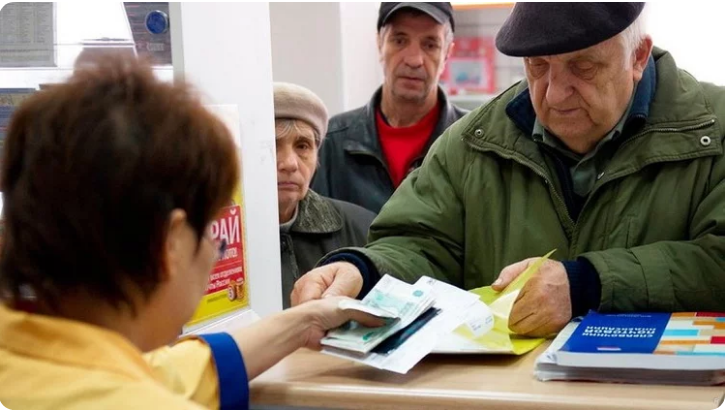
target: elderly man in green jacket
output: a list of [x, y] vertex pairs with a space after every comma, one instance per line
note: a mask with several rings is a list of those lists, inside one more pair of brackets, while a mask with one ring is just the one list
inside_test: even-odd
[[540, 336], [559, 331], [573, 317], [594, 309], [605, 311], [724, 311], [724, 87], [701, 82], [678, 68], [671, 54], [653, 47], [652, 39], [642, 32], [640, 16], [644, 3], [518, 3], [498, 34], [496, 47], [507, 55], [523, 57], [527, 78], [451, 126], [434, 146], [420, 169], [411, 174], [383, 209], [372, 226], [366, 248], [342, 249], [325, 257], [320, 266], [297, 281], [292, 297], [294, 303], [336, 294], [363, 295], [383, 274], [390, 274], [411, 282], [425, 274], [467, 289], [488, 285], [501, 290], [538, 256], [556, 248], [555, 259], [544, 264], [519, 295], [510, 317], [510, 328], [519, 333]]

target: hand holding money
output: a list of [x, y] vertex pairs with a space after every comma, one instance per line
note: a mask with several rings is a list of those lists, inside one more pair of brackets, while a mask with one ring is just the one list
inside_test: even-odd
[[[389, 321], [379, 328], [372, 328], [364, 323], [353, 321], [331, 331], [321, 342], [323, 346], [323, 353], [365, 364], [377, 368], [404, 374], [436, 347], [441, 337], [449, 334], [465, 321], [474, 334], [486, 331], [491, 328], [491, 322], [487, 328], [485, 323], [472, 325], [469, 315], [480, 302], [478, 296], [450, 285], [425, 276], [421, 278], [414, 284], [408, 284], [385, 274], [362, 301], [344, 300], [339, 305], [342, 310], [357, 311], [362, 314], [370, 314]], [[492, 314], [487, 310], [490, 320]]]
[[319, 350], [321, 340], [329, 329], [336, 328], [345, 323], [353, 321], [369, 328], [374, 329], [387, 323], [386, 319], [371, 314], [361, 310], [341, 308], [342, 303], [344, 307], [347, 301], [358, 302], [346, 297], [332, 297], [319, 300], [311, 301], [300, 306], [287, 310], [292, 311], [301, 312], [304, 316], [300, 321], [306, 324], [306, 329], [300, 334], [304, 338], [302, 345], [308, 348]]
[[410, 285], [385, 275], [360, 303], [346, 302], [347, 308], [375, 315], [379, 317], [387, 317], [394, 320], [378, 328], [372, 328], [363, 323], [352, 321], [339, 328], [330, 331], [326, 337], [321, 340], [320, 344], [365, 355], [391, 335], [410, 324], [419, 316], [433, 305], [435, 299], [432, 288], [425, 283], [419, 282], [414, 285]]

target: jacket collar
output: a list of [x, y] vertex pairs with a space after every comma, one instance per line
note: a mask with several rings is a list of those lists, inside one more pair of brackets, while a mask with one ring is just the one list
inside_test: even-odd
[[[360, 118], [357, 126], [363, 128], [367, 132], [355, 133], [350, 133], [344, 144], [344, 149], [349, 152], [354, 153], [362, 153], [380, 156], [382, 152], [376, 125], [376, 111], [380, 105], [382, 93], [382, 86], [377, 89], [369, 102], [363, 109], [365, 115]], [[437, 136], [441, 135], [447, 127], [447, 124], [451, 124], [457, 120], [456, 112], [453, 105], [449, 101], [442, 89], [439, 86], [437, 92], [440, 105], [440, 110], [437, 123], [430, 137], [424, 152], [426, 152]]]
[[80, 322], [14, 310], [0, 304], [0, 347], [20, 355], [34, 358], [45, 362], [80, 368], [98, 369], [127, 376], [136, 379], [155, 378], [153, 371], [144, 359], [140, 350], [119, 334], [103, 328]]
[[[678, 68], [672, 56], [666, 51], [654, 47], [652, 55], [655, 62], [655, 70], [647, 69], [657, 86], [650, 87], [649, 93], [655, 93], [647, 106], [638, 98], [639, 103], [632, 111], [636, 116], [647, 114], [642, 127], [622, 144], [611, 161], [609, 176], [600, 180], [600, 184], [638, 170], [649, 164], [686, 158], [690, 159], [723, 154], [723, 138], [710, 138], [716, 142], [704, 147], [698, 140], [703, 136], [719, 132], [719, 115], [715, 112], [703, 85], [689, 74]], [[535, 118], [528, 96], [521, 93], [528, 89], [525, 81], [516, 84], [470, 114], [463, 126], [462, 136], [466, 143], [482, 151], [492, 151], [505, 158], [511, 158], [534, 169], [543, 176], [547, 174], [546, 163], [539, 147], [532, 139], [529, 119]], [[636, 91], [643, 93], [649, 83], [643, 80]]]
[[291, 232], [311, 234], [327, 234], [339, 231], [343, 228], [343, 221], [342, 217], [338, 211], [332, 204], [331, 200], [323, 197], [309, 189], [307, 194], [303, 200], [299, 203], [297, 218], [291, 229]]
[[[625, 129], [631, 129], [636, 128], [643, 125], [650, 112], [650, 104], [655, 95], [656, 89], [656, 65], [652, 54], [649, 59], [641, 81], [639, 81], [636, 88], [632, 106], [625, 122]], [[507, 105], [506, 112], [510, 119], [527, 135], [532, 135], [536, 118], [536, 114], [532, 104], [529, 91], [526, 83], [524, 80], [517, 91], [518, 93], [514, 99]]]

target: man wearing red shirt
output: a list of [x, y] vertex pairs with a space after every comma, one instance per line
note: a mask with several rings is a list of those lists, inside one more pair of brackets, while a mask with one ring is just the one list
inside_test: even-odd
[[377, 213], [410, 171], [420, 166], [429, 148], [442, 132], [467, 112], [450, 104], [438, 83], [453, 45], [454, 20], [450, 3], [392, 3], [382, 2], [379, 10], [378, 29], [378, 46], [384, 73], [384, 82], [366, 106], [334, 116], [329, 123], [328, 132], [319, 155], [319, 166], [312, 184], [314, 190], [323, 195], [357, 204]]

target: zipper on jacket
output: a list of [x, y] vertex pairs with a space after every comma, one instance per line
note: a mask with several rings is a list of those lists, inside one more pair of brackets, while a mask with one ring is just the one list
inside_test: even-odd
[[[566, 218], [571, 225], [574, 234], [575, 222], [570, 215], [563, 197], [559, 193], [544, 171], [539, 166], [532, 162], [522, 160], [513, 156], [509, 156], [509, 158], [522, 165], [530, 169], [544, 180], [550, 192], [559, 203], [559, 204], [564, 211]], [[481, 152], [487, 152], [489, 151], [473, 144], [469, 143], [468, 145]], [[497, 153], [498, 155], [502, 156], [501, 154]]]
[[[624, 146], [626, 146], [633, 141], [647, 134], [654, 132], [683, 132], [697, 130], [714, 124], [716, 120], [712, 119], [707, 121], [696, 124], [678, 128], [672, 127], [651, 128], [644, 130], [639, 133], [634, 135], [623, 142], [619, 148], [620, 149]], [[595, 192], [607, 183], [613, 180], [609, 178], [605, 178], [600, 184], [596, 184], [588, 195], [581, 209], [580, 214], [584, 212], [590, 202], [590, 198], [594, 196]], [[573, 232], [573, 238], [574, 238], [578, 225], [575, 221]], [[574, 246], [574, 241], [571, 241], [570, 247]], [[572, 254], [572, 248], [568, 251]]]
[[[629, 144], [643, 136], [653, 132], [681, 132], [692, 131], [704, 128], [711, 125], [715, 124], [716, 120], [711, 118], [710, 120], [696, 124], [678, 128], [672, 127], [651, 128], [644, 130], [639, 133], [632, 136], [622, 143], [619, 149]], [[583, 210], [587, 205], [590, 196], [598, 189], [606, 183], [611, 181], [613, 179], [606, 178], [598, 185], [596, 185], [583, 206]]]
[[711, 125], [715, 124], [716, 119], [710, 119], [710, 120], [696, 124], [678, 128], [672, 127], [651, 128], [644, 130], [639, 133], [632, 136], [622, 143], [621, 147], [627, 145], [633, 141], [647, 134], [654, 132], [681, 132], [692, 131], [704, 128]]
[[387, 177], [387, 181], [390, 188], [392, 192], [396, 189], [391, 178], [389, 169], [385, 161], [377, 155], [373, 153], [364, 151], [349, 151], [351, 154], [367, 156], [376, 159], [383, 168]]
[[709, 125], [713, 125], [717, 120], [713, 118], [709, 120], [701, 123], [682, 127], [678, 128], [673, 127], [651, 128], [645, 130], [637, 134], [633, 137], [628, 140], [638, 137], [651, 132], [681, 132], [697, 130], [705, 127]]
[[[567, 204], [564, 199], [557, 190], [555, 186], [548, 178], [546, 174], [538, 169], [540, 167], [534, 166], [535, 167], [530, 166], [530, 170], [531, 169], [544, 180], [553, 196], [560, 202], [561, 208], [563, 206], [566, 219], [571, 223], [573, 235], [575, 231], [576, 223], [572, 218], [567, 207]], [[527, 167], [527, 164], [518, 160], [513, 158], [517, 162]]]

